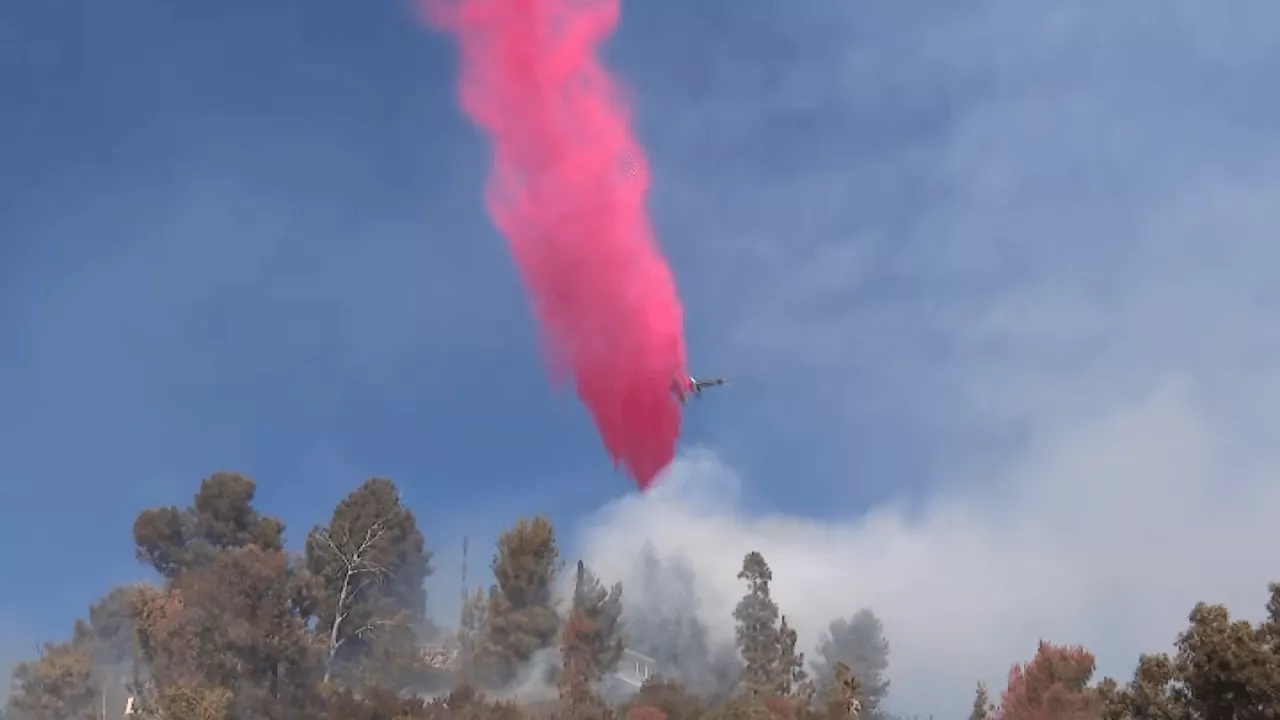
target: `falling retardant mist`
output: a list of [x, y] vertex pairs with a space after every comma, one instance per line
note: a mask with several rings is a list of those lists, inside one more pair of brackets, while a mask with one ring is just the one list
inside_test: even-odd
[[484, 197], [492, 220], [506, 238], [529, 295], [553, 378], [571, 377], [611, 457], [645, 490], [673, 458], [681, 421], [681, 406], [672, 395], [672, 382], [684, 382], [687, 375], [682, 311], [673, 276], [654, 238], [645, 203], [649, 181], [645, 155], [631, 131], [628, 110], [619, 86], [599, 61], [599, 45], [618, 27], [620, 0], [420, 0], [428, 24], [453, 35], [460, 53], [459, 101], [467, 116], [489, 136], [493, 161]]

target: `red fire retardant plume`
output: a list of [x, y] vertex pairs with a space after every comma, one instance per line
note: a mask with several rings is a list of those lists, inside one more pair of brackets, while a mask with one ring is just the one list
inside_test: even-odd
[[493, 162], [484, 197], [492, 219], [505, 236], [528, 291], [554, 378], [570, 373], [610, 455], [644, 490], [673, 458], [682, 410], [672, 394], [672, 381], [686, 382], [682, 310], [671, 272], [655, 242], [644, 204], [650, 178], [643, 151], [629, 129], [629, 115], [616, 85], [597, 58], [598, 46], [617, 28], [620, 0], [419, 0], [428, 23], [455, 36], [462, 57], [459, 96], [462, 109], [491, 138]]

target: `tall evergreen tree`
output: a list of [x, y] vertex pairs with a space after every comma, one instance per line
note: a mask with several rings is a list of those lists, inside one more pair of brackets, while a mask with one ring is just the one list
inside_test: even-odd
[[574, 708], [579, 717], [600, 714], [602, 702], [593, 689], [616, 665], [622, 654], [623, 646], [620, 634], [621, 598], [622, 588], [619, 582], [607, 591], [596, 577], [580, 560], [577, 565], [571, 608], [561, 636], [561, 699]]
[[519, 668], [540, 651], [555, 646], [560, 625], [554, 594], [555, 583], [560, 566], [560, 556], [553, 525], [547, 518], [539, 516], [532, 519], [522, 519], [500, 537], [492, 565], [495, 583], [490, 589], [487, 610], [486, 639], [475, 662], [483, 683], [503, 687], [514, 679]]
[[785, 697], [795, 694], [808, 679], [808, 675], [804, 668], [804, 654], [797, 651], [797, 643], [798, 637], [796, 631], [788, 625], [786, 616], [782, 616], [778, 632], [779, 642], [775, 684], [778, 695]]
[[747, 582], [747, 593], [737, 605], [734, 612], [737, 644], [744, 664], [740, 681], [740, 690], [748, 696], [758, 698], [778, 694], [782, 674], [779, 667], [783, 644], [779, 628], [779, 610], [770, 593], [772, 572], [762, 555], [754, 551], [746, 554], [738, 578]]
[[968, 720], [986, 720], [993, 710], [987, 688], [985, 683], [979, 681], [976, 688], [975, 695], [970, 715]]
[[594, 679], [598, 679], [615, 668], [623, 652], [622, 625], [622, 583], [616, 583], [607, 589], [594, 573], [579, 560], [575, 579], [572, 612], [580, 615], [588, 622], [586, 640], [591, 653]]

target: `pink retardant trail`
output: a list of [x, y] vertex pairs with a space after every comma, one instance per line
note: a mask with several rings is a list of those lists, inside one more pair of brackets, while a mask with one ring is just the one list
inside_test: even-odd
[[671, 272], [654, 239], [644, 204], [650, 178], [643, 151], [630, 131], [629, 115], [616, 84], [597, 58], [598, 46], [617, 28], [620, 0], [419, 0], [429, 24], [455, 35], [461, 54], [460, 103], [470, 118], [490, 136], [494, 158], [486, 190], [486, 203], [493, 221], [506, 236], [531, 300], [554, 378], [572, 374], [579, 396], [589, 410], [607, 451], [644, 491], [673, 458], [681, 422], [681, 408], [671, 393], [673, 381], [687, 382], [682, 309]]

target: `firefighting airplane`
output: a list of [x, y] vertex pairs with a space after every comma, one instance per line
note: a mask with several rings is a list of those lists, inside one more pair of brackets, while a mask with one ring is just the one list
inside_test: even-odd
[[681, 404], [685, 403], [691, 393], [695, 398], [700, 396], [701, 393], [705, 388], [724, 385], [726, 384], [726, 380], [722, 378], [715, 378], [707, 380], [700, 380], [695, 377], [691, 376], [684, 383], [679, 380], [673, 381], [672, 386], [672, 390]]

